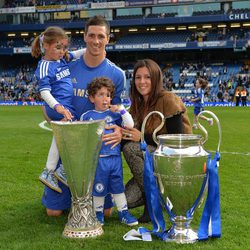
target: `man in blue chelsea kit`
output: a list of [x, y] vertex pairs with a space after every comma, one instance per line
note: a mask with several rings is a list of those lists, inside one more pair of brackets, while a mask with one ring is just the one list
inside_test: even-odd
[[[86, 44], [86, 51], [81, 58], [70, 63], [69, 65], [73, 86], [73, 90], [74, 94], [73, 99], [73, 103], [76, 113], [77, 119], [79, 119], [81, 114], [91, 109], [94, 109], [94, 105], [89, 101], [86, 91], [88, 85], [94, 78], [104, 76], [109, 78], [113, 81], [116, 90], [111, 104], [120, 104], [121, 100], [120, 97], [126, 83], [125, 72], [122, 70], [106, 58], [106, 54], [105, 47], [109, 41], [110, 27], [108, 22], [101, 16], [95, 16], [86, 22], [85, 27], [84, 40]], [[71, 204], [71, 198], [69, 189], [59, 182], [62, 192], [61, 194], [54, 191], [49, 188], [45, 187], [42, 199], [42, 203], [46, 208], [48, 216], [58, 216], [62, 214], [63, 210], [70, 208]], [[114, 133], [103, 135], [103, 140], [107, 145], [119, 143], [121, 140], [121, 134], [120, 129], [116, 124], [110, 127], [114, 129]]]

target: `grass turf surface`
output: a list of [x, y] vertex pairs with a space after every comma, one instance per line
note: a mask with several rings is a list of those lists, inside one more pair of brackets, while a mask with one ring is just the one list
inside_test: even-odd
[[[62, 237], [62, 232], [67, 219], [67, 214], [57, 218], [47, 217], [44, 208], [41, 204], [41, 197], [43, 190], [43, 186], [37, 179], [44, 166], [51, 141], [51, 133], [37, 126], [43, 119], [40, 107], [12, 107], [0, 106], [0, 177], [1, 181], [0, 196], [0, 249], [101, 249], [179, 249], [250, 249], [249, 226], [248, 217], [250, 205], [248, 191], [250, 187], [249, 177], [250, 155], [249, 138], [250, 109], [246, 107], [219, 107], [207, 109], [214, 112], [220, 120], [222, 128], [221, 158], [219, 172], [220, 177], [222, 232], [222, 239], [211, 239], [205, 242], [199, 242], [189, 245], [179, 245], [172, 243], [165, 243], [154, 237], [152, 242], [144, 242], [138, 241], [124, 242], [122, 236], [131, 229], [119, 223], [116, 211], [106, 222], [104, 228], [104, 235], [95, 239], [75, 240], [66, 239]], [[218, 138], [217, 126], [208, 127], [209, 139], [204, 147], [209, 150], [216, 150]], [[130, 178], [130, 171], [124, 162], [124, 174], [125, 182]], [[139, 217], [142, 212], [142, 208], [130, 210], [133, 215]], [[189, 108], [189, 113], [192, 121], [192, 108]], [[146, 228], [151, 228], [151, 224], [144, 224]]]

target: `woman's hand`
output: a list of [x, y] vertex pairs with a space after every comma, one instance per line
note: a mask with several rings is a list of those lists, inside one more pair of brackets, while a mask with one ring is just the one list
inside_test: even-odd
[[119, 126], [115, 125], [110, 125], [112, 126], [109, 126], [105, 129], [112, 129], [115, 131], [112, 133], [103, 135], [102, 140], [103, 141], [105, 142], [105, 145], [113, 144], [111, 148], [112, 149], [120, 143], [122, 139], [122, 135], [121, 128]]
[[122, 138], [126, 140], [134, 141], [135, 142], [140, 142], [141, 138], [141, 133], [138, 129], [134, 128], [129, 128], [125, 127], [127, 128], [122, 128], [122, 133], [123, 137]]

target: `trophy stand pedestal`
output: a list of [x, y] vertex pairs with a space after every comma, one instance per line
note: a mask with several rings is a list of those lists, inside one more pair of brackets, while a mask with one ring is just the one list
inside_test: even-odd
[[164, 237], [164, 241], [169, 242], [174, 242], [182, 244], [187, 244], [194, 243], [198, 240], [198, 236], [196, 232], [189, 228], [177, 228], [176, 226], [172, 226], [165, 234]]
[[83, 229], [71, 228], [67, 226], [65, 226], [65, 228], [63, 232], [63, 236], [67, 238], [90, 238], [99, 236], [103, 234], [103, 230], [101, 226], [100, 224], [100, 226], [92, 229]]
[[97, 221], [94, 210], [92, 206], [92, 200], [90, 196], [88, 196], [84, 198], [72, 198], [72, 204], [70, 212], [68, 217], [68, 221], [65, 227], [63, 232], [63, 236], [67, 238], [89, 238], [96, 237], [102, 235], [104, 231], [103, 230], [101, 224]]

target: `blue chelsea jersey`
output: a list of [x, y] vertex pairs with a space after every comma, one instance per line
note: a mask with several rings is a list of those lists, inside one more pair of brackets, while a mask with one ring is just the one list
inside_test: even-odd
[[[61, 59], [56, 61], [48, 61], [43, 59], [39, 61], [35, 74], [38, 81], [39, 87], [39, 91], [45, 90], [49, 90], [52, 96], [61, 104], [65, 107], [69, 109], [74, 114], [74, 109], [72, 105], [73, 93], [73, 88], [68, 64], [65, 59]], [[64, 117], [58, 114], [45, 103], [46, 111], [51, 119], [59, 120]]]
[[121, 99], [120, 97], [125, 85], [126, 81], [125, 75], [124, 71], [109, 60], [106, 57], [101, 64], [96, 67], [88, 67], [84, 61], [83, 57], [73, 61], [69, 64], [72, 80], [74, 94], [73, 101], [73, 105], [76, 110], [78, 120], [81, 114], [85, 113], [86, 111], [94, 109], [94, 105], [88, 100], [88, 95], [86, 91], [88, 85], [94, 78], [101, 77], [106, 77], [110, 78], [113, 82], [115, 86], [115, 94], [112, 100], [112, 104], [121, 104]]
[[[105, 120], [106, 126], [116, 125], [121, 126], [123, 125], [122, 118], [120, 113], [116, 113], [109, 111], [111, 110], [102, 111], [90, 110], [80, 116], [80, 120], [84, 121], [91, 120]], [[100, 155], [120, 155], [120, 150], [121, 152], [120, 145], [120, 144], [115, 147], [116, 148], [111, 149], [112, 145], [105, 145], [105, 142], [102, 142], [102, 146], [100, 151]], [[104, 134], [108, 134], [114, 132], [113, 129], [105, 129], [104, 132]]]
[[193, 94], [195, 94], [195, 98], [199, 98], [200, 100], [195, 102], [194, 105], [196, 107], [203, 107], [204, 101], [204, 90], [201, 88], [197, 88], [199, 89], [195, 89], [195, 93]]

